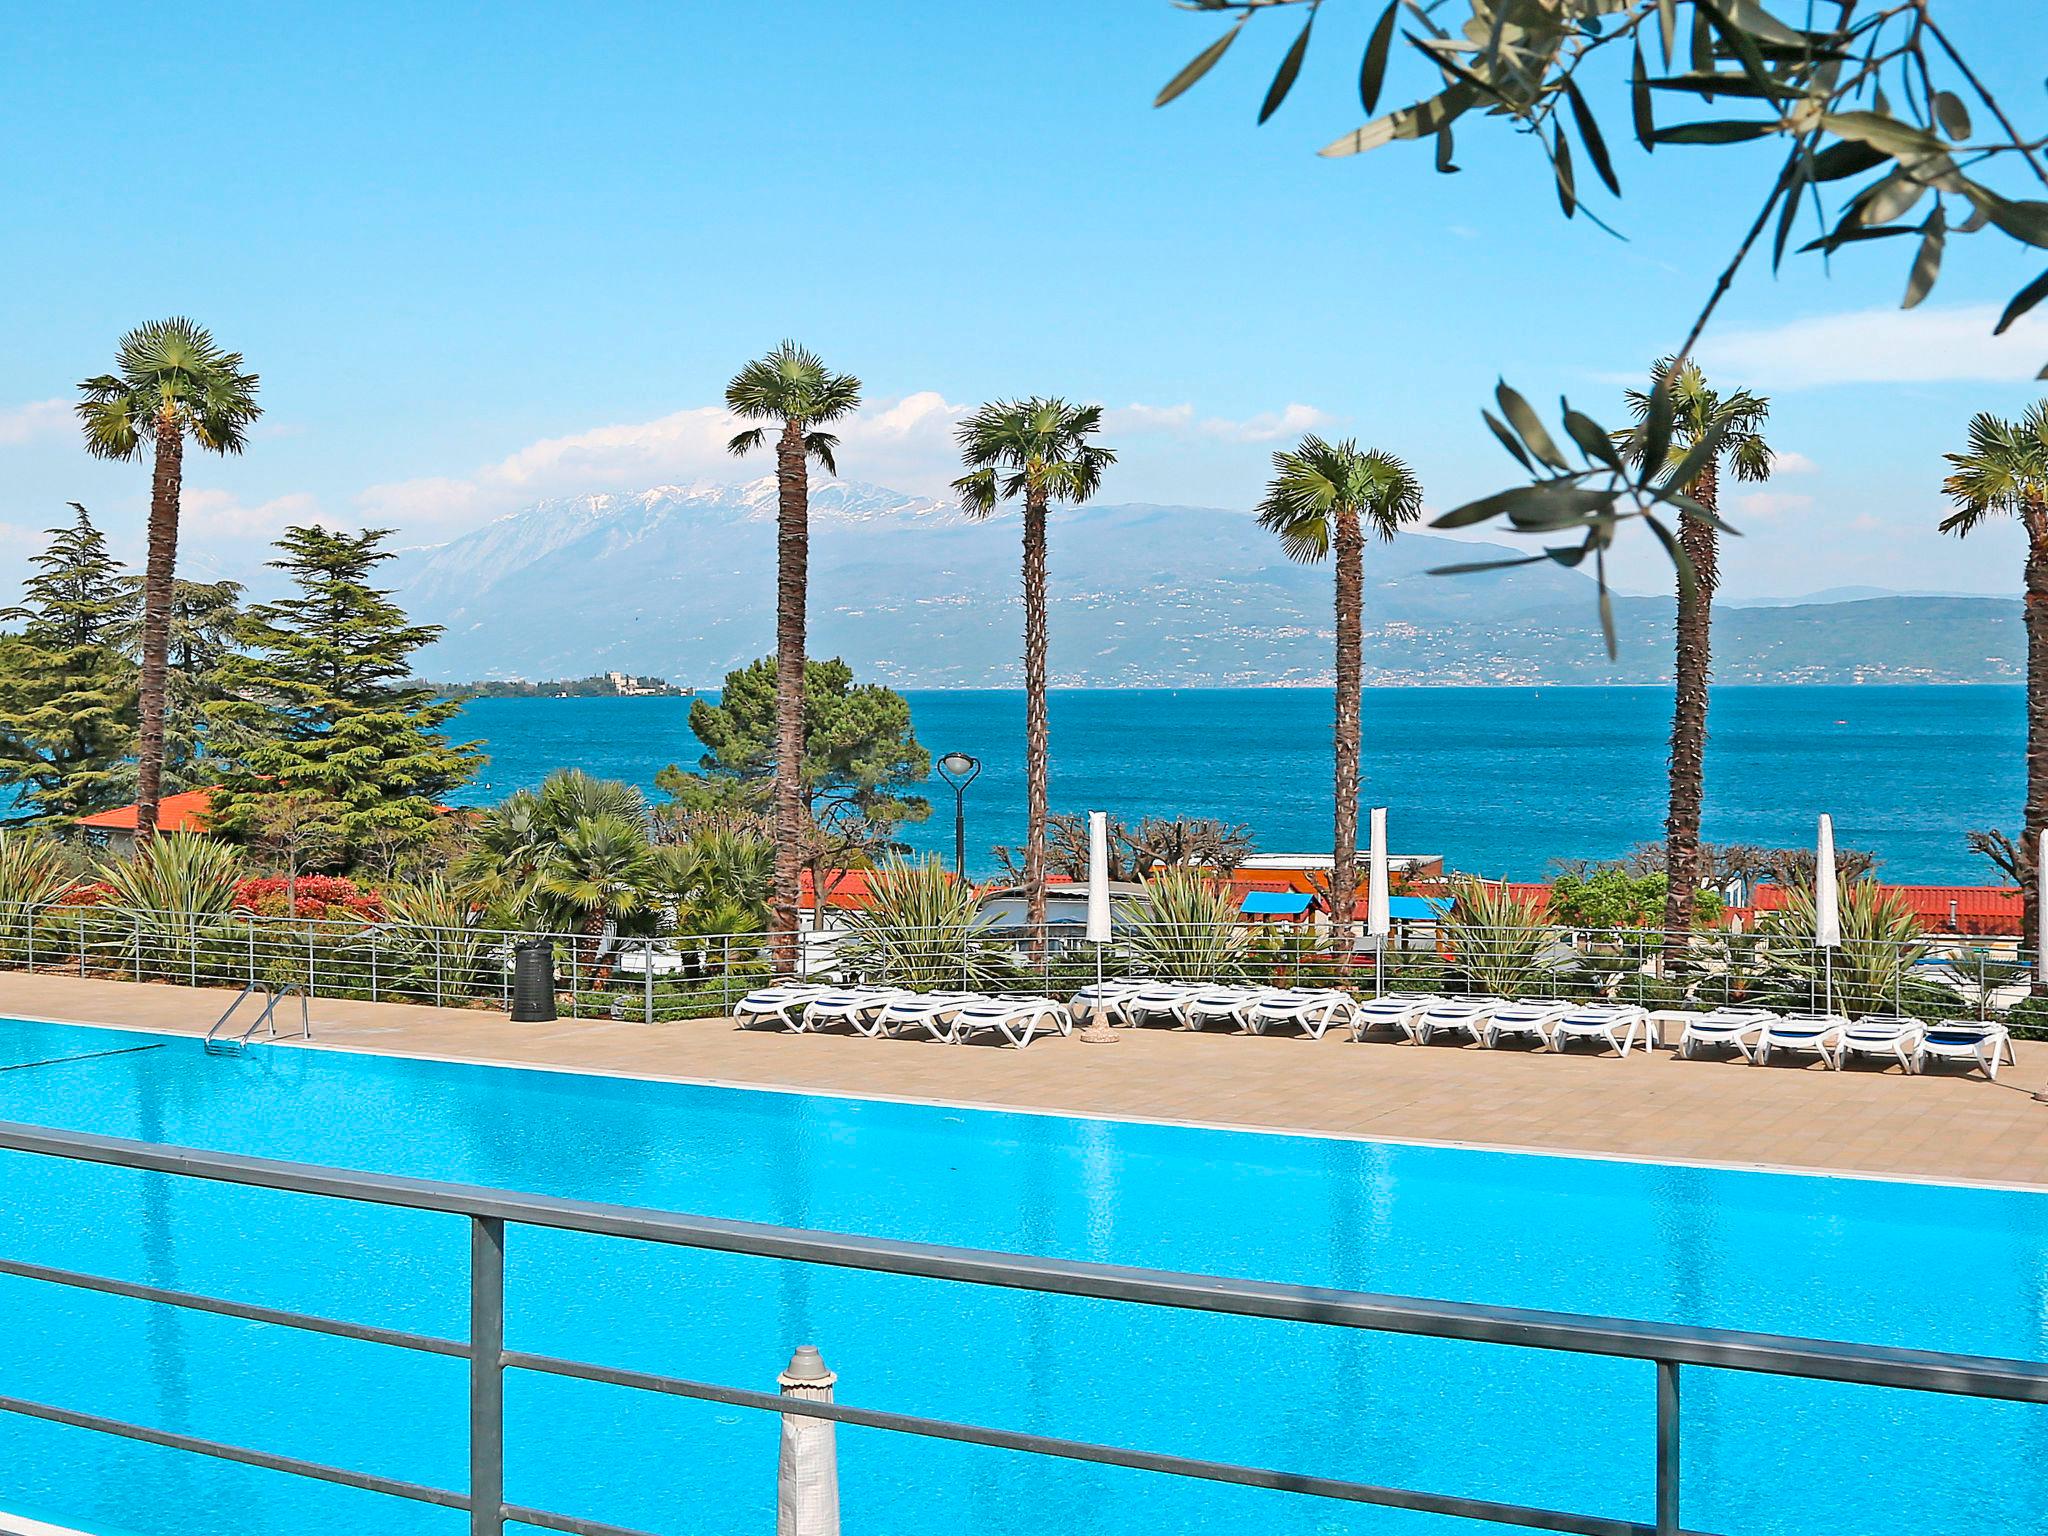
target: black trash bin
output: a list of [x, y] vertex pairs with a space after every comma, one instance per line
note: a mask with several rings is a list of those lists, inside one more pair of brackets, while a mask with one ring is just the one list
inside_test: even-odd
[[510, 1016], [511, 1022], [552, 1022], [557, 1019], [553, 940], [530, 937], [514, 942], [514, 967], [512, 1001]]

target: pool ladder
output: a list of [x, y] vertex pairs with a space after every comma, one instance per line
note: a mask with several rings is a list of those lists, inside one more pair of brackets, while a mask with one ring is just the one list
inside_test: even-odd
[[[203, 1049], [210, 1055], [243, 1055], [253, 1036], [267, 1028], [268, 1039], [280, 1038], [274, 1014], [279, 1003], [295, 993], [301, 1002], [301, 1038], [311, 1039], [308, 996], [305, 988], [296, 982], [275, 986], [267, 981], [250, 981], [204, 1036]], [[240, 1008], [259, 990], [264, 994], [265, 1001], [252, 1020], [236, 1035], [228, 1027]]]

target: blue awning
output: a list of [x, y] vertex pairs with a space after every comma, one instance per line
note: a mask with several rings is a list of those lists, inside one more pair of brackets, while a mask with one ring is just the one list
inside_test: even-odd
[[1241, 905], [1241, 913], [1250, 916], [1285, 916], [1298, 917], [1307, 913], [1314, 899], [1310, 894], [1293, 892], [1271, 892], [1254, 890], [1246, 892]]
[[1390, 896], [1388, 902], [1390, 921], [1435, 921], [1440, 915], [1438, 908], [1426, 898], [1410, 896]]

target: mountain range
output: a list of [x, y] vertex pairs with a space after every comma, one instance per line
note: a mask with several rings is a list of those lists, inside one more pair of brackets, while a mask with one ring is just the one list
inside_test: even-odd
[[[446, 632], [419, 663], [422, 674], [449, 680], [573, 677], [612, 669], [704, 685], [773, 648], [775, 481], [770, 476], [739, 484], [702, 483], [544, 500], [440, 545], [403, 551], [390, 575], [409, 611]], [[1061, 686], [1328, 685], [1331, 666], [1331, 578], [1327, 567], [1295, 565], [1243, 510], [1138, 504], [1090, 504], [1051, 512], [1052, 682]], [[905, 687], [1014, 687], [1020, 679], [1018, 515], [1006, 509], [982, 524], [951, 503], [855, 482], [825, 480], [812, 490], [810, 613], [812, 654], [844, 656], [861, 676]], [[1590, 578], [1550, 563], [1455, 577], [1429, 577], [1433, 566], [1526, 552], [1409, 532], [1367, 550], [1366, 678], [1377, 684], [1658, 682], [1670, 676], [1670, 598], [1618, 597], [1619, 661], [1610, 664], [1599, 639]], [[1837, 600], [1722, 607], [1715, 628], [1716, 677], [1723, 682], [2017, 681], [2025, 648], [2017, 599], [1875, 594], [1847, 588]]]

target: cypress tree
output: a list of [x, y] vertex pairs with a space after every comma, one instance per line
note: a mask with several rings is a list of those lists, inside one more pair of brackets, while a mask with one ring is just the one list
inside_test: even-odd
[[0, 637], [0, 783], [19, 789], [19, 805], [39, 820], [64, 821], [119, 805], [128, 797], [137, 717], [137, 671], [125, 653], [137, 610], [130, 591], [84, 506], [74, 503], [75, 521], [49, 530], [52, 543], [29, 562], [35, 569], [24, 585], [24, 602], [0, 615], [23, 625], [19, 632]]
[[459, 707], [410, 681], [412, 655], [440, 635], [439, 626], [417, 625], [373, 581], [389, 530], [344, 534], [315, 526], [287, 528], [271, 565], [289, 575], [297, 595], [251, 606], [239, 632], [248, 654], [229, 658], [220, 668], [224, 698], [207, 706], [212, 752], [228, 763], [212, 813], [215, 828], [233, 837], [258, 835], [267, 796], [317, 797], [352, 855], [370, 844], [416, 846], [432, 837], [442, 797], [469, 779], [483, 759], [472, 744], [453, 745], [441, 729]]

